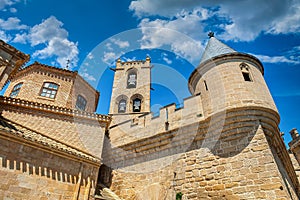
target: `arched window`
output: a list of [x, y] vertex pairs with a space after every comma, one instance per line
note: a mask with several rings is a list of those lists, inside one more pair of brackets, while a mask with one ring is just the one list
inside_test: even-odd
[[86, 111], [85, 110], [87, 102], [85, 98], [83, 96], [79, 95], [78, 94], [76, 104], [76, 108], [82, 111]]
[[248, 65], [244, 63], [242, 63], [241, 62], [240, 67], [244, 80], [247, 81], [252, 82], [252, 80]]
[[121, 99], [119, 102], [118, 107], [118, 113], [125, 113], [126, 111], [126, 100], [125, 99]]
[[23, 83], [18, 83], [17, 86], [16, 84], [10, 94], [10, 97], [14, 97], [13, 98], [17, 96], [20, 91], [21, 87], [22, 87]]
[[117, 97], [115, 103], [116, 101], [116, 107], [114, 109], [115, 112], [118, 113], [126, 113], [127, 109], [127, 107], [128, 97], [125, 95], [121, 95]]
[[133, 112], [141, 112], [141, 100], [142, 99], [137, 98], [133, 99]]
[[132, 69], [128, 71], [127, 80], [127, 88], [136, 88], [137, 82], [137, 73], [135, 69]]
[[48, 82], [44, 82], [42, 89], [40, 93], [40, 96], [45, 97], [52, 98], [53, 100], [56, 96], [58, 88], [58, 85], [54, 83]]

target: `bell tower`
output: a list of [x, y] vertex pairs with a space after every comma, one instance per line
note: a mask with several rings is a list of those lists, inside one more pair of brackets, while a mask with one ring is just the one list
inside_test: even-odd
[[112, 93], [110, 105], [110, 110], [109, 114], [113, 116], [113, 118], [128, 120], [129, 119], [140, 115], [145, 114], [150, 112], [150, 78], [151, 62], [150, 57], [147, 56], [145, 60], [122, 62], [120, 58], [116, 61], [116, 68], [112, 69], [115, 72], [114, 77]]

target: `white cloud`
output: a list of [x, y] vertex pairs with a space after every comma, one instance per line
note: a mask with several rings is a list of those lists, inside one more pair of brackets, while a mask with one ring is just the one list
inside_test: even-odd
[[[50, 16], [50, 17], [38, 24], [30, 28], [25, 32], [21, 34], [17, 33], [14, 38], [12, 42], [19, 43], [28, 43], [32, 46], [41, 48], [37, 50], [32, 54], [32, 58], [33, 57], [41, 59], [55, 58], [57, 63], [62, 67], [66, 67], [67, 63], [67, 60], [70, 60], [69, 67], [72, 68], [76, 66], [78, 61], [78, 56], [79, 52], [78, 47], [78, 43], [68, 40], [68, 32], [63, 27], [63, 23], [55, 18], [54, 16]], [[20, 21], [15, 19], [11, 20], [15, 26], [15, 31], [18, 27]], [[26, 28], [21, 26], [19, 28]]]
[[274, 34], [287, 33], [300, 32], [300, 24], [299, 26], [300, 18], [300, 4], [298, 1], [298, 4], [291, 5], [291, 6], [288, 13], [279, 20], [277, 21], [273, 21], [271, 29], [270, 28], [269, 32]]
[[112, 43], [106, 43], [105, 45], [107, 49], [107, 50], [112, 51], [113, 50], [112, 45]]
[[275, 56], [259, 55], [253, 55], [256, 57], [262, 62], [267, 63], [284, 63], [295, 64], [299, 64], [300, 62], [296, 60], [289, 58], [288, 58], [284, 56]]
[[0, 0], [0, 10], [3, 10], [5, 7], [14, 5], [15, 4], [19, 2], [19, 0]]
[[23, 25], [20, 24], [21, 20], [15, 17], [11, 17], [6, 20], [0, 19], [0, 29], [7, 30], [18, 30], [27, 29], [28, 27], [29, 26]]
[[188, 32], [192, 28], [198, 28], [201, 32], [202, 28], [201, 24], [198, 24], [199, 18], [192, 13], [192, 14], [179, 17], [173, 20], [165, 20], [157, 19], [153, 21], [147, 18], [142, 20], [140, 24], [141, 29], [143, 34], [141, 41], [141, 49], [150, 48], [161, 48], [166, 45], [170, 45], [170, 50], [176, 54], [192, 61], [198, 60], [203, 50], [203, 46], [202, 46], [200, 41], [195, 40], [180, 32], [179, 30], [183, 29]]
[[166, 53], [162, 53], [161, 56], [162, 54], [162, 59], [168, 64], [172, 64], [172, 60], [171, 60], [168, 58]]
[[65, 38], [64, 39], [55, 37], [53, 38], [52, 38], [47, 42], [46, 47], [40, 50], [35, 51], [32, 56], [35, 57], [39, 57], [37, 58], [44, 59], [49, 58], [53, 56], [57, 56], [56, 62], [57, 61], [60, 65], [61, 67], [65, 67], [68, 59], [69, 61], [70, 59], [70, 63], [69, 67], [73, 67], [77, 64], [78, 60], [77, 56], [79, 52], [77, 46], [79, 45], [76, 43], [72, 42]]
[[[123, 41], [119, 39], [112, 38], [111, 40], [110, 38], [111, 42], [112, 42], [120, 48], [126, 48], [130, 46], [128, 41]], [[108, 49], [109, 47], [109, 42], [107, 45]]]
[[45, 20], [41, 21], [43, 22], [39, 24], [32, 27], [28, 35], [29, 40], [32, 46], [35, 46], [39, 44], [43, 44], [53, 39], [53, 38], [57, 38], [64, 39], [68, 37], [68, 32], [64, 29], [62, 28], [63, 24], [61, 21], [57, 20], [54, 16], [51, 16]]
[[26, 44], [27, 43], [26, 39], [27, 41], [27, 34], [21, 34], [17, 33], [15, 36], [15, 37], [12, 41], [12, 42], [17, 43]]
[[109, 65], [111, 64], [119, 57], [116, 53], [112, 52], [104, 52], [104, 54], [102, 60], [102, 61]]
[[17, 9], [15, 8], [10, 8], [10, 12], [12, 13], [16, 13], [17, 11]]
[[0, 39], [6, 42], [10, 41], [12, 38], [11, 36], [4, 31], [0, 30]]
[[[203, 19], [194, 20], [194, 24], [198, 26], [187, 26], [177, 27], [175, 30], [189, 34], [201, 33], [203, 29], [198, 29], [199, 25], [209, 28], [214, 27], [218, 27], [219, 31], [224, 33], [218, 37], [228, 40], [251, 41], [255, 39], [260, 33], [282, 34], [298, 32], [300, 31], [300, 0], [286, 0], [283, 4], [282, 0], [274, 0], [270, 3], [269, 1], [254, 0], [250, 1], [231, 1], [213, 0], [209, 1], [203, 0], [180, 0], [176, 1], [172, 0], [137, 0], [131, 2], [129, 9], [133, 11], [135, 15], [140, 18], [152, 16], [152, 20], [149, 22], [154, 22], [158, 16], [163, 17], [167, 23], [175, 22], [180, 26], [178, 15], [183, 12], [185, 12], [187, 17], [197, 10], [207, 8], [210, 12], [200, 12]], [[213, 22], [204, 22], [205, 18]], [[193, 21], [191, 17], [188, 22]], [[215, 20], [219, 18], [219, 22]], [[183, 29], [186, 27], [190, 29]]]
[[94, 55], [90, 52], [87, 56], [88, 60], [89, 58], [90, 60], [94, 58]]
[[89, 81], [96, 81], [96, 78], [95, 77], [91, 75], [86, 72], [80, 72], [79, 74], [84, 78]]
[[121, 60], [126, 62], [135, 61], [138, 59], [135, 57], [130, 58], [126, 57], [122, 57]]

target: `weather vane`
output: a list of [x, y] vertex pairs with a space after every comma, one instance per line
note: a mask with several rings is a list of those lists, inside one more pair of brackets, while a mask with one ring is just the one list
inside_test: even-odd
[[214, 32], [210, 31], [208, 34], [209, 38], [214, 37]]
[[66, 69], [70, 68], [69, 67], [70, 61], [71, 60], [67, 59], [67, 62]]

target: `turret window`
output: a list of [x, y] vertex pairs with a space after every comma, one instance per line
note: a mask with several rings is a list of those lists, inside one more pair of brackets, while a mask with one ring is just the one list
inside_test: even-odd
[[133, 101], [133, 112], [141, 112], [141, 99], [137, 98], [136, 97]]
[[246, 81], [252, 82], [252, 80], [250, 72], [248, 65], [244, 64], [246, 63], [241, 63], [243, 64], [240, 64], [240, 68], [244, 79]]
[[127, 88], [136, 88], [137, 80], [137, 75], [136, 70], [132, 69], [128, 71], [127, 82]]
[[118, 113], [125, 113], [126, 111], [126, 100], [125, 99], [121, 99], [119, 102], [118, 107]]
[[49, 82], [45, 82], [43, 85], [40, 95], [40, 96], [45, 97], [52, 98], [53, 100], [56, 96], [58, 88], [58, 85], [54, 83]]
[[10, 94], [10, 97], [15, 98], [13, 97], [17, 97], [17, 95], [18, 95], [23, 84], [24, 83], [18, 83], [17, 86], [16, 84]]
[[85, 111], [86, 106], [87, 102], [87, 101], [83, 96], [79, 95], [78, 94], [76, 104], [76, 108], [82, 111]]

